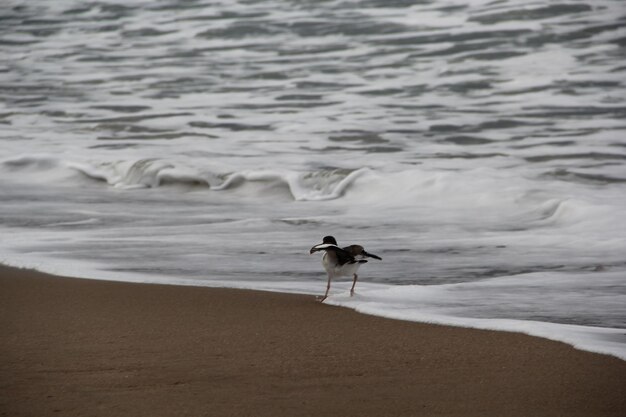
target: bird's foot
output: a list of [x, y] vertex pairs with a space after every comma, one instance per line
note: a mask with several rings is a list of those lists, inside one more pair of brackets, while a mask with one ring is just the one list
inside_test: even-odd
[[320, 302], [321, 303], [325, 301], [326, 298], [327, 300], [327, 296], [318, 296], [317, 298], [316, 296], [316, 301]]

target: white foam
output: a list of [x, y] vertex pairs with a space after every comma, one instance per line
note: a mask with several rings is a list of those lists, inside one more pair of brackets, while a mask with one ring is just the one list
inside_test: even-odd
[[[525, 320], [480, 317], [485, 311], [497, 309], [498, 304], [504, 306], [512, 302], [519, 308], [525, 309], [529, 315], [541, 316], [542, 311], [546, 306], [545, 299], [550, 298], [555, 305], [555, 309], [572, 308], [594, 308], [603, 311], [619, 310], [626, 302], [626, 294], [613, 294], [608, 293], [602, 305], [589, 306], [583, 291], [573, 295], [572, 281], [600, 278], [618, 285], [623, 279], [622, 273], [602, 277], [603, 272], [579, 277], [564, 276], [557, 286], [570, 294], [565, 296], [559, 294], [557, 289], [549, 291], [544, 283], [539, 286], [542, 297], [526, 290], [534, 284], [525, 281], [537, 279], [554, 281], [557, 274], [533, 274], [471, 283], [429, 286], [410, 285], [406, 286], [361, 286], [356, 297], [350, 297], [346, 291], [330, 297], [326, 302], [330, 304], [350, 308], [362, 313], [402, 320], [492, 330], [518, 332], [563, 342], [582, 350], [612, 355], [626, 361], [626, 329], [554, 323], [529, 319]], [[577, 298], [578, 307], [572, 307], [571, 298]], [[553, 312], [546, 311], [546, 316]]]

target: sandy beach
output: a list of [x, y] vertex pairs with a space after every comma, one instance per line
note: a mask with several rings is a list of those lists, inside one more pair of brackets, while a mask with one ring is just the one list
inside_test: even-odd
[[238, 290], [122, 283], [55, 277], [37, 272], [1, 266], [0, 273], [0, 416], [8, 416], [368, 416], [626, 416], [626, 362], [612, 357], [576, 350], [564, 344], [519, 334], [466, 329], [381, 319], [317, 303], [314, 297]]

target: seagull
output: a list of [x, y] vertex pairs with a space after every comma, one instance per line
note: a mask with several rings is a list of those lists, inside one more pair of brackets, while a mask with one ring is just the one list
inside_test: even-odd
[[368, 257], [383, 260], [379, 256], [366, 252], [362, 246], [358, 245], [352, 245], [342, 248], [339, 247], [336, 240], [333, 236], [324, 236], [323, 243], [313, 246], [310, 250], [310, 254], [320, 251], [325, 251], [322, 259], [322, 263], [328, 275], [328, 281], [325, 295], [320, 300], [322, 303], [328, 296], [332, 278], [343, 276], [353, 276], [353, 283], [349, 295], [354, 296], [354, 290], [358, 277], [356, 273], [361, 264], [368, 262], [365, 258]]

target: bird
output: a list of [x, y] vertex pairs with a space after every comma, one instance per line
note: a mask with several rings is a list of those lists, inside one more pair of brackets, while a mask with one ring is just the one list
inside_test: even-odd
[[382, 260], [379, 256], [366, 252], [362, 245], [352, 245], [341, 248], [333, 236], [325, 236], [322, 243], [314, 246], [310, 249], [310, 254], [320, 251], [325, 252], [322, 258], [322, 264], [328, 275], [328, 281], [326, 291], [324, 295], [320, 300], [322, 303], [328, 296], [332, 279], [343, 276], [353, 276], [353, 283], [350, 292], [350, 296], [353, 296], [355, 287], [358, 277], [357, 272], [362, 263], [368, 263], [367, 257]]

